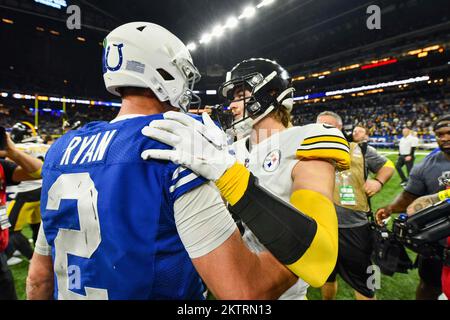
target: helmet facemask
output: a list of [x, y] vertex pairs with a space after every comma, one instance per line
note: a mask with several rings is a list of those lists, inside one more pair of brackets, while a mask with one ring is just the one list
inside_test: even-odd
[[187, 59], [181, 58], [183, 59], [174, 59], [173, 63], [178, 69], [185, 79], [186, 87], [184, 92], [179, 98], [177, 103], [181, 110], [186, 113], [189, 111], [190, 106], [196, 106], [199, 108], [201, 105], [201, 99], [198, 95], [194, 93], [194, 85], [201, 79], [201, 75], [197, 68], [193, 64], [192, 62]]
[[[219, 92], [228, 101], [221, 108], [219, 120], [224, 128], [231, 134], [235, 136], [245, 136], [250, 133], [254, 125], [260, 121], [273, 111], [283, 105], [285, 100], [294, 92], [294, 88], [288, 88], [280, 93], [275, 89], [273, 84], [277, 81], [277, 72], [274, 71], [265, 77], [260, 73], [256, 72], [227, 81], [222, 85]], [[242, 117], [237, 119], [229, 106], [232, 103], [238, 103], [243, 101], [243, 106]], [[243, 97], [234, 98], [238, 92]], [[233, 121], [230, 124], [230, 113], [233, 117]], [[231, 74], [227, 73], [227, 79], [231, 79]]]

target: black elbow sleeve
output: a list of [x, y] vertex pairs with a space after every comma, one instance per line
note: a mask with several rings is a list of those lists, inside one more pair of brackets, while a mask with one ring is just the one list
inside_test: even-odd
[[243, 196], [234, 206], [230, 206], [230, 211], [235, 215], [239, 216], [242, 220], [255, 235], [264, 246], [282, 263], [288, 265], [293, 263], [299, 260], [310, 246], [317, 232], [317, 224], [313, 219], [304, 214], [288, 203], [270, 193], [261, 187], [258, 183], [257, 178], [250, 174], [248, 186]]

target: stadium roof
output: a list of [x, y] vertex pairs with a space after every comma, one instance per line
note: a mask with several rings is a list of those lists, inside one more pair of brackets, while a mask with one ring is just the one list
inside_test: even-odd
[[[213, 89], [221, 82], [226, 71], [242, 59], [253, 57], [264, 57], [277, 60], [294, 74], [301, 74], [306, 68], [325, 67], [327, 62], [333, 63], [337, 60], [346, 63], [351, 54], [359, 55], [368, 53], [381, 54], [380, 48], [392, 46], [395, 41], [410, 41], [423, 30], [429, 38], [431, 34], [449, 34], [450, 26], [448, 10], [439, 10], [448, 6], [447, 0], [380, 0], [375, 3], [381, 7], [381, 30], [368, 30], [366, 23], [368, 16], [366, 9], [374, 1], [356, 0], [277, 0], [259, 9], [253, 17], [239, 20], [238, 28], [225, 30], [220, 38], [214, 38], [210, 43], [199, 43], [205, 33], [211, 33], [215, 26], [225, 24], [230, 16], [240, 17], [248, 6], [255, 7], [264, 0], [166, 0], [162, 1], [132, 0], [126, 1], [120, 0], [56, 0], [72, 4], [80, 5], [82, 15], [82, 30], [68, 31], [65, 26], [66, 13], [64, 8], [59, 10], [31, 0], [0, 0], [0, 19], [17, 20], [12, 27], [0, 22], [0, 34], [4, 36], [3, 29], [15, 35], [11, 38], [31, 37], [28, 27], [40, 27], [46, 31], [55, 29], [62, 37], [69, 36], [80, 41], [85, 38], [84, 51], [77, 48], [70, 50], [66, 44], [61, 48], [65, 50], [51, 56], [62, 56], [61, 61], [75, 61], [82, 56], [100, 60], [96, 55], [101, 53], [99, 44], [108, 31], [123, 23], [140, 20], [161, 24], [180, 37], [185, 43], [196, 42], [198, 46], [192, 55], [203, 76], [202, 89]], [[9, 68], [13, 62], [26, 61], [32, 67], [39, 67], [42, 63], [53, 64], [61, 63], [42, 56], [55, 49], [55, 44], [43, 40], [32, 43], [34, 56], [27, 50], [12, 50], [5, 52], [6, 58], [0, 68]], [[73, 68], [79, 73], [87, 73], [98, 82], [89, 87], [101, 89], [101, 70], [93, 62]], [[48, 71], [54, 66], [46, 65]], [[55, 0], [38, 0], [43, 2]]]

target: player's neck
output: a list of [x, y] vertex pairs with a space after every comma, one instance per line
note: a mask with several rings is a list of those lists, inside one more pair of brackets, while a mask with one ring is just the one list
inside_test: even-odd
[[270, 138], [274, 134], [286, 129], [283, 124], [271, 117], [266, 117], [253, 126], [252, 134], [250, 138], [252, 144], [258, 144], [266, 139]]
[[174, 109], [169, 107], [165, 104], [161, 102], [154, 98], [150, 98], [145, 96], [130, 96], [123, 97], [121, 108], [119, 113], [116, 117], [133, 114], [150, 115], [162, 113]]

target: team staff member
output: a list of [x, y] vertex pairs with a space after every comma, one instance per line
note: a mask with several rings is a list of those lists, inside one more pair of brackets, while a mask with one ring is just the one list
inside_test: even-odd
[[[445, 177], [445, 184], [447, 189], [440, 192], [436, 194], [421, 197], [415, 200], [412, 204], [408, 206], [407, 211], [407, 215], [412, 215], [419, 211], [424, 209], [437, 203], [443, 200], [450, 199], [450, 171], [447, 177]], [[447, 245], [445, 249], [443, 260], [442, 283], [442, 288], [444, 299], [450, 299], [450, 237], [448, 237], [446, 241]]]
[[15, 162], [0, 159], [0, 243], [0, 300], [13, 300], [17, 299], [12, 275], [7, 265], [7, 258], [4, 252], [8, 242], [8, 229], [10, 225], [6, 213], [6, 186], [16, 184], [22, 181], [40, 179], [42, 162], [17, 149], [11, 139], [6, 134], [4, 143], [5, 147], [4, 150], [0, 150], [0, 158], [8, 158]]
[[[338, 273], [354, 290], [356, 298], [360, 300], [375, 299], [375, 290], [367, 286], [369, 275], [367, 271], [368, 267], [372, 265], [371, 256], [372, 250], [371, 231], [367, 217], [371, 210], [370, 205], [370, 197], [378, 193], [394, 173], [394, 166], [392, 162], [383, 156], [379, 155], [375, 149], [367, 145], [367, 130], [360, 126], [355, 126], [353, 133], [353, 141], [350, 145], [351, 164], [350, 169], [336, 174], [336, 181], [333, 198], [338, 218], [339, 228], [339, 250], [337, 264], [333, 272], [322, 289], [322, 296], [324, 300], [336, 299], [338, 285], [336, 277]], [[341, 130], [343, 125], [341, 117], [334, 112], [324, 111], [317, 118], [317, 122], [332, 125]], [[377, 175], [372, 179], [367, 179], [369, 171]]]
[[[448, 114], [438, 119], [434, 125], [434, 131], [440, 151], [431, 154], [419, 165], [412, 170], [409, 181], [403, 192], [389, 205], [377, 211], [376, 217], [379, 224], [393, 213], [400, 213], [405, 212], [410, 204], [418, 198], [427, 195], [438, 193], [446, 188], [445, 183], [450, 171], [450, 115]], [[427, 299], [435, 300], [442, 293], [441, 284], [441, 280], [442, 262], [419, 255], [417, 261], [419, 270], [420, 282], [416, 292], [416, 299], [420, 300]]]
[[402, 168], [406, 165], [408, 176], [410, 175], [410, 172], [413, 167], [415, 158], [415, 151], [418, 146], [418, 139], [414, 137], [409, 128], [404, 128], [402, 132], [404, 136], [400, 139], [399, 146], [399, 157], [397, 161], [396, 166], [397, 171], [400, 176], [402, 186], [405, 186], [408, 180], [403, 172]]

